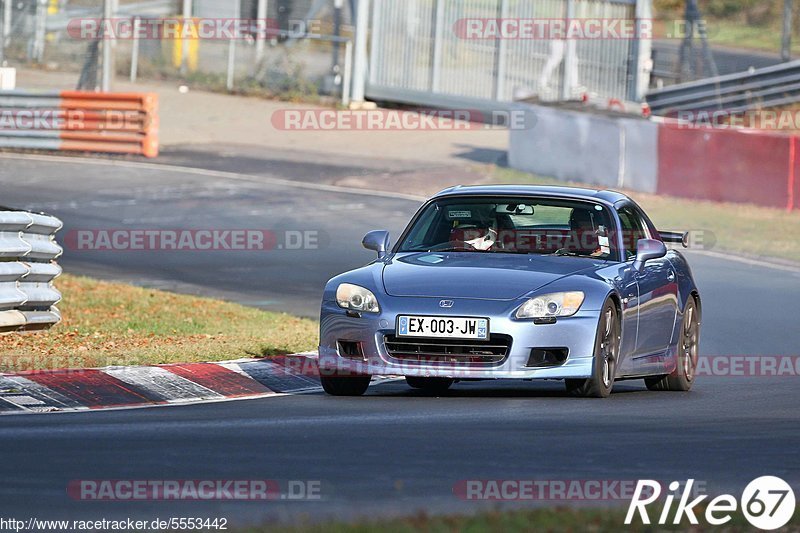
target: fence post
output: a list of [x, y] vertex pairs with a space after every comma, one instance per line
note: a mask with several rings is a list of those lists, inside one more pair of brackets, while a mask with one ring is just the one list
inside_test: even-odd
[[345, 44], [345, 50], [344, 67], [342, 81], [342, 104], [345, 108], [350, 104], [352, 72], [353, 54], [353, 48], [352, 41], [347, 40]]
[[363, 103], [365, 99], [367, 67], [367, 48], [369, 24], [369, 18], [370, 0], [358, 0], [355, 42], [353, 78], [353, 90], [352, 101], [356, 103]]
[[[575, 49], [575, 40], [567, 38], [564, 44], [564, 52], [562, 78], [562, 84], [561, 99], [568, 102], [572, 96], [572, 89], [577, 81], [573, 75], [573, 71], [577, 69], [577, 59]], [[566, 0], [566, 21], [568, 25], [575, 16], [575, 0]]]
[[13, 7], [12, 0], [3, 0], [3, 16], [0, 37], [0, 67], [4, 66], [5, 60], [5, 51], [10, 39], [12, 23], [12, 19], [11, 19]]
[[793, 14], [792, 0], [784, 0], [783, 19], [783, 29], [782, 42], [781, 57], [783, 61], [787, 62], [791, 60], [791, 45]]
[[236, 45], [236, 41], [233, 37], [229, 42], [228, 53], [227, 74], [226, 83], [226, 87], [228, 91], [232, 91], [234, 87], [235, 65]]
[[796, 160], [797, 136], [789, 136], [789, 169], [788, 176], [787, 199], [787, 212], [791, 212], [794, 210], [795, 202], [796, 172], [795, 168], [796, 166]]
[[270, 26], [267, 20], [268, 7], [267, 0], [258, 0], [257, 9], [257, 16], [256, 49], [255, 60], [257, 70], [264, 56], [267, 33], [270, 29]]
[[[645, 66], [650, 59], [652, 48], [652, 0], [636, 0], [634, 19], [635, 26], [634, 37], [630, 49], [627, 95], [626, 100], [638, 102], [643, 101], [649, 84], [649, 78], [644, 75]], [[647, 35], [643, 34], [642, 27], [643, 21], [648, 21], [649, 31]]]
[[183, 0], [182, 5], [182, 18], [183, 16], [181, 32], [183, 36], [181, 39], [180, 75], [186, 75], [189, 68], [188, 64], [189, 56], [189, 40], [187, 37], [188, 32], [186, 26], [191, 23], [193, 11], [193, 0]]
[[34, 33], [30, 57], [38, 63], [42, 62], [44, 53], [46, 33], [46, 23], [47, 13], [46, 4], [47, 0], [36, 0], [35, 10]]
[[442, 54], [443, 40], [444, 14], [445, 0], [436, 0], [434, 9], [433, 42], [431, 64], [431, 91], [436, 92], [440, 91]]
[[138, 65], [140, 41], [139, 34], [141, 23], [141, 18], [138, 16], [134, 16], [133, 21], [133, 37], [131, 59], [130, 81], [133, 83], [136, 82], [138, 73]]
[[[106, 35], [105, 32], [102, 36], [103, 40], [102, 45], [102, 66], [101, 89], [104, 92], [110, 92], [113, 78], [114, 68], [114, 35]], [[111, 21], [114, 17], [116, 0], [104, 0], [104, 12], [103, 17], [106, 27], [113, 27]]]
[[[494, 97], [495, 101], [501, 101], [505, 93], [505, 81], [507, 58], [507, 43], [505, 38], [501, 34], [496, 43], [496, 65], [495, 74]], [[500, 16], [501, 20], [505, 20], [508, 16], [508, 0], [500, 0]]]
[[[372, 20], [371, 26], [372, 32], [372, 38], [369, 51], [369, 59], [368, 63], [370, 66], [369, 78], [374, 81], [379, 74], [381, 65], [379, 58], [382, 57], [381, 40], [381, 14], [382, 0], [375, 0], [372, 6]], [[351, 0], [351, 5], [354, 0]], [[351, 76], [350, 81], [353, 81]]]

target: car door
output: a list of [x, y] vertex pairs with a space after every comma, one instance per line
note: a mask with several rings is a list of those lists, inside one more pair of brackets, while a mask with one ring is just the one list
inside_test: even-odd
[[[634, 273], [638, 289], [638, 331], [634, 362], [636, 372], [645, 372], [660, 367], [665, 363], [666, 351], [671, 339], [677, 310], [678, 293], [675, 272], [669, 260], [665, 257], [660, 259], [651, 260], [646, 263], [640, 272]], [[624, 236], [627, 258], [632, 261], [635, 257], [638, 239], [659, 237], [651, 234], [643, 216], [636, 207], [627, 204], [618, 211], [624, 228], [628, 226], [630, 233]]]
[[[638, 312], [639, 292], [637, 276], [633, 268], [632, 251], [623, 246], [623, 250], [625, 262], [621, 264], [615, 278], [616, 284], [622, 297], [622, 320], [623, 332], [620, 349], [619, 375], [627, 375], [636, 374], [635, 359], [638, 342]], [[630, 235], [636, 230], [631, 218], [620, 214], [620, 231], [622, 235]]]

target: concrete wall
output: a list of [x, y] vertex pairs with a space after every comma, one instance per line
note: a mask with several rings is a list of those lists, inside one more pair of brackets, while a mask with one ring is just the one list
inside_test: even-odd
[[624, 189], [698, 199], [752, 204], [777, 208], [800, 209], [800, 142], [797, 137], [774, 131], [698, 127], [674, 121], [613, 117], [526, 104], [514, 104], [533, 118], [525, 121], [530, 127], [510, 130], [509, 164], [513, 168], [563, 180], [592, 184], [602, 188]]
[[514, 168], [567, 181], [575, 181], [593, 184], [606, 188], [626, 188], [648, 192], [655, 192], [657, 184], [658, 154], [658, 125], [645, 119], [620, 118], [527, 104], [516, 104], [516, 109], [535, 116], [535, 124], [525, 129], [511, 129], [510, 136], [509, 165]]
[[747, 203], [771, 207], [794, 209], [800, 206], [800, 196], [795, 194], [797, 169], [796, 138], [788, 135], [766, 132], [701, 128], [697, 129], [680, 128], [675, 122], [661, 125], [659, 142], [660, 162], [658, 192], [669, 195], [726, 202]]

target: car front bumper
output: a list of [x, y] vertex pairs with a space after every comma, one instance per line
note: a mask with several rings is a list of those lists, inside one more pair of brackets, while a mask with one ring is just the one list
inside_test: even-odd
[[[558, 319], [554, 324], [536, 324], [532, 321], [515, 319], [513, 314], [523, 301], [456, 300], [451, 310], [439, 308], [440, 298], [381, 297], [381, 313], [376, 314], [364, 313], [361, 317], [350, 316], [334, 302], [324, 300], [321, 312], [319, 358], [321, 372], [339, 375], [355, 374], [442, 377], [461, 379], [549, 379], [586, 378], [591, 376], [595, 338], [600, 311], [581, 309], [575, 316]], [[492, 364], [450, 360], [447, 356], [421, 354], [422, 361], [411, 361], [393, 357], [386, 345], [386, 337], [395, 334], [397, 315], [449, 316], [489, 318], [490, 336], [508, 336], [512, 342], [503, 360]], [[531, 354], [534, 349], [553, 349], [566, 350], [566, 359], [563, 363], [550, 366], [531, 366]], [[360, 351], [355, 355], [342, 353], [341, 341], [357, 345]]]

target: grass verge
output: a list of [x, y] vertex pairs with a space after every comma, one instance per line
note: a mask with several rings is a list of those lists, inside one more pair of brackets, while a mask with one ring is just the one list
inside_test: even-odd
[[[340, 523], [300, 526], [281, 529], [273, 526], [240, 530], [239, 533], [257, 533], [271, 531], [290, 533], [306, 532], [311, 533], [413, 533], [422, 532], [427, 533], [478, 532], [527, 533], [532, 531], [551, 532], [603, 532], [616, 533], [620, 531], [630, 532], [659, 531], [704, 531], [703, 525], [693, 526], [684, 518], [683, 523], [679, 525], [642, 526], [638, 515], [629, 526], [623, 525], [627, 508], [580, 509], [561, 507], [549, 507], [523, 510], [484, 512], [470, 516], [428, 516], [423, 514], [411, 517], [380, 521], [361, 522], [352, 524]], [[754, 531], [740, 511], [732, 514], [731, 520], [719, 529], [727, 532]], [[794, 518], [781, 531], [798, 531], [798, 519]], [[704, 509], [697, 508], [696, 513], [701, 524], [704, 524]], [[650, 511], [651, 520], [658, 520], [659, 512]], [[675, 512], [674, 507], [669, 519], [670, 523]]]
[[217, 300], [176, 294], [69, 275], [58, 278], [57, 285], [65, 297], [59, 307], [64, 318], [62, 323], [49, 332], [26, 335], [0, 335], [0, 372], [49, 369], [95, 367], [118, 365], [145, 365], [180, 362], [215, 361], [298, 352], [315, 348], [318, 335], [317, 322], [284, 314], [267, 312]]
[[[719, 45], [734, 48], [749, 49], [779, 54], [782, 46], [782, 26], [778, 23], [759, 26], [750, 25], [730, 20], [709, 20], [710, 31], [709, 40], [711, 45]], [[800, 47], [794, 34], [791, 48], [792, 54], [800, 53]]]
[[[742, 253], [753, 256], [780, 258], [800, 262], [800, 212], [788, 212], [784, 210], [742, 204], [720, 203], [663, 196], [631, 191], [623, 191], [639, 203], [646, 211], [658, 228], [665, 230], [705, 230], [712, 240], [706, 239], [706, 244], [715, 249]], [[492, 171], [492, 179], [497, 183], [554, 185], [566, 185], [563, 182], [507, 168], [495, 167]], [[588, 185], [594, 189], [598, 186]]]

